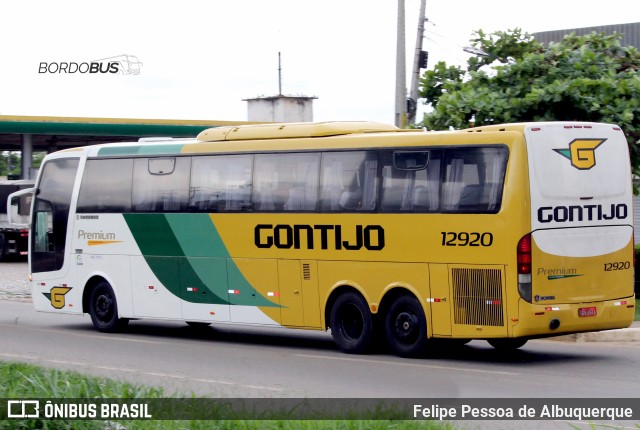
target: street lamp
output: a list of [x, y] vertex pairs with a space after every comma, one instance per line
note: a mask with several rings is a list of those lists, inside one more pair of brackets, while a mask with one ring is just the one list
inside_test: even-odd
[[516, 60], [511, 57], [504, 58], [494, 54], [488, 53], [482, 49], [470, 46], [466, 46], [462, 48], [464, 52], [480, 57], [494, 59], [492, 60], [497, 60], [503, 63], [510, 64], [515, 64]]
[[492, 54], [490, 54], [483, 50], [483, 49], [470, 46], [465, 46], [464, 48], [463, 46], [463, 51], [468, 53], [474, 55], [482, 57], [493, 57], [498, 58], [498, 57]]

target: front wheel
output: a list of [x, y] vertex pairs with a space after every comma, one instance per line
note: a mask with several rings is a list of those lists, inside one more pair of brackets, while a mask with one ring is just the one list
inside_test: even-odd
[[6, 259], [7, 255], [6, 245], [4, 235], [0, 234], [0, 261], [4, 261]]
[[333, 305], [330, 316], [330, 326], [332, 335], [339, 349], [346, 353], [359, 354], [367, 352], [371, 348], [373, 337], [373, 319], [366, 302], [362, 296], [355, 292], [348, 292], [339, 296]]
[[89, 311], [94, 327], [101, 332], [115, 332], [124, 328], [128, 323], [128, 319], [122, 319], [118, 317], [118, 310], [116, 298], [112, 288], [108, 282], [102, 281], [95, 286], [91, 293], [89, 305]]
[[488, 343], [497, 350], [508, 351], [517, 349], [525, 345], [528, 339], [520, 338], [498, 338], [496, 339], [487, 339]]
[[427, 346], [427, 327], [425, 315], [419, 301], [413, 296], [404, 295], [397, 298], [392, 304], [385, 316], [385, 327], [387, 339], [390, 347], [397, 355], [404, 357], [417, 357], [424, 354]]

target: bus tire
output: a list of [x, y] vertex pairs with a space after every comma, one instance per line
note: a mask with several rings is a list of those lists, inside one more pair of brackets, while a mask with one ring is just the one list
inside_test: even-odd
[[423, 308], [415, 297], [408, 295], [401, 295], [390, 306], [385, 316], [385, 330], [388, 343], [391, 350], [401, 357], [418, 357], [424, 355], [427, 345], [427, 326], [426, 319]]
[[507, 351], [518, 349], [526, 344], [528, 339], [522, 338], [498, 338], [494, 339], [488, 339], [487, 342], [494, 348], [498, 350]]
[[212, 324], [208, 322], [190, 321], [185, 321], [188, 326], [194, 328], [199, 329], [203, 329], [210, 326]]
[[340, 350], [346, 353], [357, 354], [362, 354], [367, 352], [371, 348], [373, 337], [373, 319], [365, 300], [359, 293], [353, 292], [347, 292], [340, 295], [333, 304], [330, 315], [330, 327], [333, 338]]
[[4, 234], [0, 234], [0, 261], [4, 261], [6, 259], [7, 255], [6, 248], [6, 244]]
[[124, 328], [128, 323], [128, 319], [122, 319], [118, 317], [118, 310], [116, 298], [112, 288], [108, 282], [104, 281], [100, 281], [91, 292], [89, 304], [89, 312], [94, 326], [98, 331], [105, 332], [117, 332]]

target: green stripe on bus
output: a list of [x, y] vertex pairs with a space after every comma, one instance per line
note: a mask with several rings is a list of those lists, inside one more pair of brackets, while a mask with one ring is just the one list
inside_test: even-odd
[[213, 224], [209, 215], [204, 213], [202, 214], [167, 214], [163, 215], [172, 231], [174, 238], [179, 244], [185, 255], [192, 257], [208, 257], [229, 258], [230, 255], [216, 228]]
[[108, 146], [100, 148], [98, 152], [98, 157], [115, 156], [146, 155], [172, 155], [179, 154], [184, 146], [184, 144], [159, 145], [155, 144], [145, 144], [147, 145], [124, 146]]
[[[229, 289], [242, 291], [240, 295], [234, 294], [229, 296], [229, 302], [233, 305], [262, 306], [279, 306], [263, 296], [251, 285], [231, 258], [226, 246], [214, 225], [209, 214], [165, 214], [167, 221], [172, 230], [174, 235], [185, 255], [190, 256], [189, 261], [194, 272], [207, 286], [208, 290], [213, 290], [215, 294], [227, 296]], [[216, 270], [217, 274], [212, 274], [209, 264], [220, 258], [225, 258], [227, 262], [225, 280], [228, 282], [221, 282], [220, 269]]]
[[[250, 284], [230, 257], [228, 251], [208, 214], [130, 214], [122, 214], [144, 257], [153, 273], [170, 292], [183, 300], [194, 303], [226, 304], [254, 306], [281, 307], [277, 303], [273, 303], [261, 294]], [[229, 296], [228, 289], [240, 290], [243, 294]]]
[[171, 228], [167, 219], [164, 214], [127, 213], [123, 215], [144, 257], [145, 256], [184, 257], [185, 255]]

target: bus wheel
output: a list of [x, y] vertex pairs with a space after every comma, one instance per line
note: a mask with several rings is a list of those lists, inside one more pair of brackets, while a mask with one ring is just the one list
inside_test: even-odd
[[4, 261], [6, 259], [7, 255], [5, 243], [4, 235], [0, 234], [0, 261]]
[[102, 332], [115, 332], [127, 326], [128, 320], [119, 318], [117, 304], [114, 292], [109, 283], [105, 281], [100, 281], [93, 289], [91, 293], [89, 305], [89, 312], [95, 328]]
[[373, 333], [373, 320], [365, 300], [360, 294], [353, 292], [348, 292], [339, 296], [333, 305], [330, 316], [330, 326], [333, 338], [340, 350], [347, 353], [360, 354], [367, 352], [372, 345]]
[[498, 338], [496, 339], [489, 339], [487, 340], [490, 345], [496, 349], [505, 351], [518, 349], [527, 343], [527, 339], [521, 338]]
[[199, 329], [203, 329], [211, 325], [212, 324], [207, 322], [191, 321], [185, 321], [188, 326]]
[[417, 357], [423, 355], [426, 349], [427, 341], [427, 327], [425, 315], [420, 303], [414, 296], [404, 295], [397, 298], [392, 304], [385, 316], [385, 329], [389, 346], [398, 355], [404, 357]]

